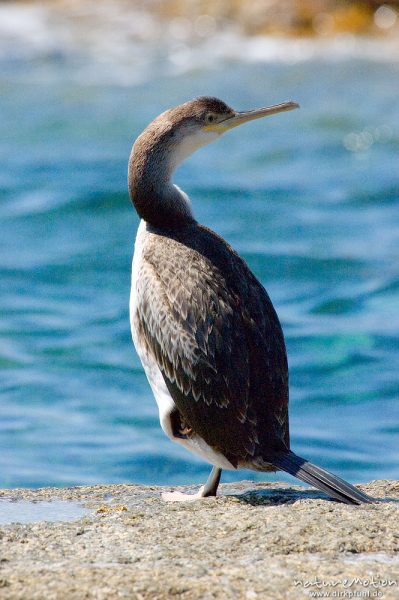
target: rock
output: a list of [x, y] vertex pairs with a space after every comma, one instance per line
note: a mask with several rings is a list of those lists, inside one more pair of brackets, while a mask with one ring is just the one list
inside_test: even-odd
[[126, 598], [130, 600], [261, 599], [309, 598], [313, 592], [328, 592], [331, 597], [363, 597], [391, 599], [399, 597], [399, 481], [374, 481], [361, 488], [382, 501], [374, 505], [348, 506], [328, 500], [319, 492], [285, 484], [243, 482], [221, 486], [221, 496], [190, 503], [166, 503], [160, 499], [161, 488], [132, 485], [100, 485], [91, 487], [5, 490], [0, 491], [0, 503], [7, 507], [6, 500], [38, 502], [78, 502], [89, 511], [78, 519], [58, 522], [13, 523], [0, 525], [0, 598], [10, 600], [58, 599], [76, 600], [85, 599], [108, 600]]

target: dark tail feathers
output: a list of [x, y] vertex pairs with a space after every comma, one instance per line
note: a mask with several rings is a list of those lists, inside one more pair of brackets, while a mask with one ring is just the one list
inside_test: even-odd
[[317, 488], [332, 497], [346, 504], [354, 504], [373, 503], [375, 500], [337, 476], [309, 462], [290, 451], [286, 453], [277, 453], [271, 458], [266, 460], [271, 464], [277, 468], [284, 471]]

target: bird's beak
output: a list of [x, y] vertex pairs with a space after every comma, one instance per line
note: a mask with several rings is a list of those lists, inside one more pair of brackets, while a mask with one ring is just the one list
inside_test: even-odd
[[292, 101], [288, 101], [279, 104], [243, 112], [237, 112], [232, 116], [225, 119], [217, 124], [213, 125], [214, 129], [218, 128], [219, 132], [221, 133], [247, 122], [279, 113], [299, 108], [299, 104]]

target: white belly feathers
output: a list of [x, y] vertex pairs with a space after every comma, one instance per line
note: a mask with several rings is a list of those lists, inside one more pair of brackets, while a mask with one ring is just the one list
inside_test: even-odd
[[168, 390], [161, 372], [153, 357], [147, 351], [143, 342], [140, 338], [138, 324], [138, 307], [140, 300], [138, 296], [136, 284], [139, 276], [146, 236], [151, 235], [146, 229], [146, 222], [141, 220], [136, 237], [132, 268], [132, 277], [130, 301], [130, 322], [133, 341], [156, 400], [158, 407], [161, 427], [171, 440], [182, 445], [211, 464], [224, 469], [234, 469], [233, 465], [221, 454], [214, 451], [200, 436], [193, 436], [188, 439], [174, 438], [169, 415], [176, 406]]

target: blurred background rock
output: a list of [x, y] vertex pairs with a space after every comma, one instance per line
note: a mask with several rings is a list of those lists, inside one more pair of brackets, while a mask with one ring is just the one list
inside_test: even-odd
[[[236, 28], [246, 35], [332, 36], [344, 33], [351, 33], [361, 35], [396, 35], [399, 31], [399, 1], [363, 0], [254, 0], [247, 2], [240, 0], [104, 0], [91, 1], [67, 0], [20, 2], [11, 2], [0, 0], [3, 7], [23, 7], [28, 12], [31, 5], [40, 6], [53, 13], [53, 17], [62, 17], [70, 19], [77, 24], [88, 19], [95, 25], [101, 23], [106, 27], [116, 21], [125, 28], [130, 25], [131, 34], [146, 38], [161, 34], [159, 27], [166, 28], [170, 34], [182, 39], [192, 39], [206, 37], [218, 30], [230, 27]], [[135, 22], [128, 22], [133, 15]]]

